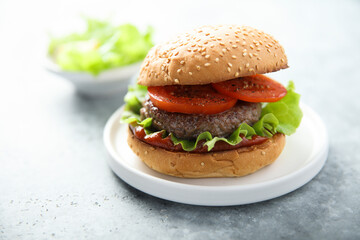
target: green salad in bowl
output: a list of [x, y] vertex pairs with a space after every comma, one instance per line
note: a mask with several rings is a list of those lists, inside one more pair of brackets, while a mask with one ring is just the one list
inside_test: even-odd
[[82, 71], [97, 75], [101, 72], [109, 69], [129, 65], [143, 60], [149, 50], [153, 46], [152, 37], [152, 28], [150, 27], [143, 33], [139, 31], [137, 27], [131, 24], [114, 25], [107, 21], [86, 18], [87, 26], [86, 30], [81, 33], [74, 33], [60, 38], [52, 37], [48, 49], [49, 55], [53, 60], [62, 70], [69, 71]]

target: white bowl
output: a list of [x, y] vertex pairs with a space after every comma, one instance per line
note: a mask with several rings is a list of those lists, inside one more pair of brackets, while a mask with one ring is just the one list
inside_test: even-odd
[[142, 62], [138, 62], [133, 64], [122, 67], [115, 68], [103, 71], [98, 76], [94, 76], [86, 72], [82, 72], [64, 71], [48, 57], [45, 63], [45, 68], [49, 71], [63, 78], [68, 80], [73, 83], [77, 91], [82, 95], [98, 97], [99, 96], [106, 96], [121, 92], [127, 89], [131, 79], [139, 70]]

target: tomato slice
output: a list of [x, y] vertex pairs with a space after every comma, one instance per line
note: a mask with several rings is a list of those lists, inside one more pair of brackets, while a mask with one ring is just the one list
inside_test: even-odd
[[219, 92], [228, 96], [241, 100], [249, 102], [275, 102], [280, 100], [286, 95], [287, 91], [285, 87], [281, 84], [272, 79], [267, 77], [263, 75], [257, 74], [258, 75], [249, 76], [217, 83], [211, 85]]
[[214, 114], [222, 112], [234, 106], [237, 101], [237, 99], [227, 96], [217, 92], [210, 84], [206, 85], [187, 85], [165, 86], [148, 87], [148, 93], [153, 104], [157, 107], [163, 110], [170, 112], [176, 112], [188, 114]]

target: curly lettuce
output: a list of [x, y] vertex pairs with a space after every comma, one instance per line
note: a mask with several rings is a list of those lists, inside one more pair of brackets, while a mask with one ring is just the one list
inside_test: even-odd
[[262, 117], [269, 113], [273, 113], [279, 122], [278, 126], [276, 127], [276, 131], [283, 133], [286, 135], [290, 135], [294, 133], [299, 126], [303, 115], [299, 105], [300, 99], [300, 95], [295, 92], [295, 87], [294, 82], [290, 81], [287, 87], [287, 95], [279, 101], [267, 104], [262, 110]]
[[[209, 152], [213, 148], [218, 141], [223, 141], [231, 145], [239, 144], [242, 140], [242, 136], [250, 139], [255, 135], [270, 137], [277, 133], [282, 133], [286, 135], [292, 135], [300, 124], [303, 115], [299, 105], [300, 95], [295, 92], [294, 82], [290, 81], [287, 88], [287, 92], [286, 96], [277, 102], [270, 103], [266, 104], [262, 110], [261, 117], [252, 127], [243, 122], [228, 138], [213, 137], [210, 132], [207, 131], [202, 133], [194, 140], [180, 139], [171, 134], [164, 134], [164, 136], [170, 135], [171, 139], [175, 145], [181, 144], [184, 151], [194, 151], [201, 140], [204, 140], [203, 145], [207, 146]], [[140, 119], [139, 110], [147, 92], [147, 88], [139, 85], [129, 86], [129, 90], [125, 97], [125, 109], [121, 121], [125, 123], [130, 123], [143, 126], [147, 134], [151, 134], [155, 131], [152, 131], [151, 126], [152, 119], [148, 118], [142, 121]]]
[[133, 24], [126, 24], [115, 26], [109, 22], [88, 18], [86, 18], [87, 28], [83, 33], [75, 33], [59, 38], [52, 37], [48, 49], [48, 53], [63, 70], [70, 71], [84, 71], [96, 75], [107, 69], [128, 65], [143, 60], [149, 50], [153, 45], [152, 39], [153, 31], [150, 26], [145, 33], [141, 33]]

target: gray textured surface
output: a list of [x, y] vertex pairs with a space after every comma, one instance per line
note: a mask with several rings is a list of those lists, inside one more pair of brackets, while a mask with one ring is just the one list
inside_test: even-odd
[[[322, 171], [312, 181], [296, 191], [276, 199], [251, 205], [228, 207], [202, 207], [179, 204], [155, 198], [132, 188], [115, 176], [106, 164], [107, 155], [102, 142], [103, 127], [107, 119], [122, 103], [122, 97], [103, 99], [89, 99], [77, 96], [71, 86], [43, 70], [40, 64], [44, 43], [40, 36], [47, 21], [51, 23], [72, 6], [81, 8], [81, 4], [66, 2], [57, 6], [57, 11], [52, 11], [53, 4], [44, 1], [28, 2], [2, 2], [0, 4], [0, 216], [0, 239], [142, 239], [146, 238], [157, 239], [240, 239], [360, 239], [360, 186], [359, 128], [360, 105], [358, 100], [360, 76], [360, 1], [322, 1], [314, 3], [309, 1], [287, 2], [258, 2], [246, 5], [244, 9], [257, 9], [253, 11], [244, 11], [240, 3], [231, 8], [227, 5], [219, 6], [218, 2], [209, 3], [202, 14], [199, 5], [193, 8], [182, 6], [183, 11], [174, 14], [184, 14], [186, 27], [207, 22], [239, 22], [260, 27], [274, 34], [286, 48], [291, 68], [275, 74], [280, 81], [295, 80], [303, 101], [315, 109], [324, 120], [329, 131], [330, 149], [328, 160]], [[159, 14], [154, 14], [154, 22], [159, 21], [158, 31], [166, 32], [165, 24]], [[176, 18], [169, 18], [168, 24], [181, 23]], [[165, 12], [165, 17], [171, 17], [170, 13]], [[95, 8], [96, 4], [88, 3]], [[236, 18], [237, 11], [241, 14]]]

